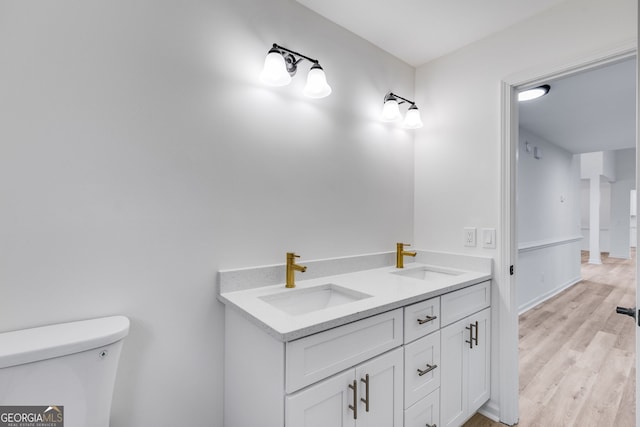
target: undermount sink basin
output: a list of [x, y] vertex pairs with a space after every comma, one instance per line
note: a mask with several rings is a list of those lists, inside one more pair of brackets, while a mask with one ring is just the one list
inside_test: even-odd
[[371, 297], [371, 295], [349, 289], [333, 284], [326, 284], [313, 287], [288, 290], [274, 294], [260, 297], [263, 301], [288, 314], [295, 316], [345, 304]]
[[435, 267], [427, 267], [423, 266], [421, 267], [413, 268], [402, 270], [392, 272], [392, 274], [403, 276], [426, 281], [431, 280], [437, 280], [448, 277], [456, 276], [460, 275], [464, 273], [463, 271], [451, 270], [443, 268]]

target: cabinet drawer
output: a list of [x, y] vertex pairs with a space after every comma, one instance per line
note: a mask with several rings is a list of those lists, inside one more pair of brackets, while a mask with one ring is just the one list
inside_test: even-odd
[[440, 328], [440, 298], [438, 297], [408, 306], [404, 308], [404, 342], [407, 343], [426, 335]]
[[441, 374], [440, 359], [440, 330], [404, 346], [405, 353], [404, 390], [405, 408], [407, 408], [440, 387]]
[[427, 396], [405, 411], [404, 423], [404, 427], [421, 427], [430, 426], [434, 427], [440, 425], [440, 416], [439, 412], [440, 402], [439, 390], [435, 390]]
[[481, 310], [489, 306], [491, 301], [490, 290], [490, 281], [485, 282], [452, 292], [441, 296], [441, 326], [443, 327]]
[[291, 393], [301, 388], [325, 378], [402, 344], [402, 332], [403, 312], [401, 308], [289, 342], [286, 345], [286, 392]]

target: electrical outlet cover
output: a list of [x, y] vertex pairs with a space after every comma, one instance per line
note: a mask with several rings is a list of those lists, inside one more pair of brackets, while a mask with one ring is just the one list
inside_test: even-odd
[[476, 245], [476, 228], [474, 227], [465, 227], [464, 230], [464, 246], [469, 247], [475, 247]]

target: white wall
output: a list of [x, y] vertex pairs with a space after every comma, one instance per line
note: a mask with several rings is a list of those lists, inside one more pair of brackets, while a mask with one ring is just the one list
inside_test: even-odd
[[[0, 256], [0, 331], [119, 313], [131, 317], [132, 327], [124, 348], [114, 397], [112, 427], [221, 425], [223, 394], [223, 308], [216, 298], [217, 270], [285, 262], [285, 251], [296, 250], [303, 260], [394, 250], [396, 241], [413, 241], [413, 133], [380, 123], [378, 117], [384, 94], [390, 90], [409, 96], [414, 92], [414, 69], [290, 0], [91, 1], [59, 0], [52, 2], [0, 1]], [[304, 62], [292, 85], [276, 89], [263, 87], [257, 80], [265, 55], [274, 41], [321, 60], [334, 93], [321, 101], [303, 98], [302, 89], [309, 64]]]
[[[415, 244], [422, 248], [496, 256], [496, 272], [507, 271], [509, 261], [500, 259], [500, 246], [494, 250], [462, 247], [462, 231], [465, 226], [494, 227], [500, 231], [501, 109], [500, 82], [515, 74], [532, 73], [555, 66], [559, 69], [576, 58], [594, 54], [610, 47], [637, 41], [636, 31], [637, 5], [635, 0], [569, 0], [535, 17], [418, 68], [416, 76], [416, 103], [420, 106], [425, 127], [416, 133]], [[494, 319], [498, 319], [500, 307], [503, 303], [497, 291], [500, 279], [498, 275], [494, 289]], [[498, 402], [499, 367], [494, 364], [492, 400]], [[495, 323], [493, 355], [499, 354], [498, 322]]]
[[[598, 177], [605, 174], [604, 172], [605, 166], [604, 151], [584, 153], [580, 155], [581, 169], [581, 179], [589, 179], [592, 177]], [[611, 169], [610, 160], [607, 160], [607, 169], [608, 173], [611, 173]], [[612, 159], [611, 156], [607, 156], [607, 159]]]
[[[519, 310], [523, 311], [530, 308], [580, 280], [580, 194], [580, 158], [520, 127], [517, 169], [517, 206], [518, 270], [519, 276], [517, 293]], [[541, 147], [544, 154], [540, 159], [534, 158], [533, 147]], [[531, 153], [525, 150], [527, 142], [531, 148]]]
[[[616, 177], [615, 181], [610, 183], [605, 180], [601, 183], [600, 230], [600, 247], [602, 252], [609, 252], [611, 257], [627, 259], [630, 257], [630, 248], [634, 243], [631, 238], [633, 234], [630, 230], [631, 225], [630, 206], [630, 193], [635, 187], [635, 149], [609, 151], [609, 158], [613, 159], [610, 169]], [[582, 244], [582, 250], [589, 250], [589, 184], [587, 180], [583, 180], [582, 189], [583, 202], [581, 211], [582, 221], [582, 233], [586, 237]]]
[[[518, 195], [517, 204], [517, 233], [519, 245], [527, 245], [570, 237], [577, 237], [580, 233], [580, 158], [524, 129], [520, 128], [518, 153], [517, 174]], [[524, 146], [528, 141], [532, 147], [542, 147], [544, 155], [541, 159], [536, 159], [532, 153], [527, 153]]]

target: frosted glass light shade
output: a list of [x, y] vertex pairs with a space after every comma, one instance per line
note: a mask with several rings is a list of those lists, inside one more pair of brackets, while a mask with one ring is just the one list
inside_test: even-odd
[[403, 127], [409, 129], [415, 129], [423, 127], [423, 122], [422, 122], [418, 108], [414, 105], [412, 105], [407, 112], [403, 123]]
[[285, 86], [291, 82], [291, 77], [288, 73], [284, 58], [278, 50], [271, 49], [265, 59], [264, 66], [259, 79], [265, 84], [272, 86]]
[[319, 64], [314, 64], [311, 68], [307, 76], [307, 82], [303, 92], [305, 96], [312, 98], [323, 98], [329, 95], [332, 91], [326, 80], [326, 76], [322, 68]]
[[399, 108], [399, 104], [395, 98], [391, 99], [387, 99], [384, 103], [382, 112], [381, 116], [381, 120], [388, 122], [392, 122], [398, 120], [401, 116]]

